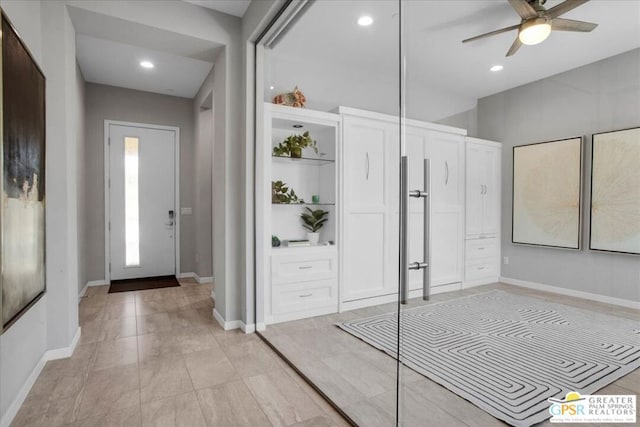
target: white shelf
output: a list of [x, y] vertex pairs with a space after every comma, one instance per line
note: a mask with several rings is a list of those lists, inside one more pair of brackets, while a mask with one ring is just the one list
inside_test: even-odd
[[315, 166], [323, 166], [323, 165], [335, 163], [335, 160], [326, 159], [318, 158], [295, 158], [284, 156], [272, 156], [273, 163], [295, 164]]

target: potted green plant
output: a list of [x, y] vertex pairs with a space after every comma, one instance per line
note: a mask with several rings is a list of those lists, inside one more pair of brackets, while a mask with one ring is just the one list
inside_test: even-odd
[[293, 189], [288, 187], [288, 185], [282, 181], [278, 180], [279, 181], [272, 181], [272, 204], [300, 204], [304, 203], [304, 200], [299, 198], [298, 197]]
[[321, 209], [313, 210], [306, 206], [306, 212], [304, 212], [300, 215], [303, 221], [302, 226], [308, 231], [307, 238], [311, 244], [316, 245], [319, 241], [319, 231], [328, 220], [329, 219], [325, 217], [330, 213]]
[[302, 158], [302, 149], [309, 147], [313, 148], [316, 154], [318, 153], [317, 143], [310, 136], [309, 132], [306, 131], [302, 134], [295, 134], [290, 136], [273, 148], [273, 155], [282, 157], [289, 156], [292, 158]]

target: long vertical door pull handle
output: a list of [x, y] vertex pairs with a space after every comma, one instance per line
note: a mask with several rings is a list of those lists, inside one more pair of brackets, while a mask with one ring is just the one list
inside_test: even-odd
[[[448, 161], [445, 161], [445, 185], [448, 185], [449, 176], [449, 172]], [[425, 191], [427, 191], [426, 188]]]
[[369, 154], [370, 153], [366, 152], [366, 180], [370, 179], [369, 178], [370, 166], [370, 161]]
[[400, 242], [399, 267], [400, 300], [401, 304], [407, 304], [408, 300], [408, 276], [409, 272], [408, 259], [408, 219], [409, 213], [408, 209], [409, 205], [408, 174], [408, 156], [402, 156], [400, 167], [400, 203], [399, 222], [400, 234], [399, 238]]
[[[430, 214], [431, 185], [430, 174], [430, 159], [424, 158], [424, 191], [427, 196], [423, 198], [424, 208], [424, 215], [423, 219], [424, 223], [423, 228], [424, 239], [423, 244], [423, 263], [426, 264], [423, 270], [423, 300], [429, 300], [430, 296], [431, 272], [431, 245]], [[446, 162], [447, 168], [447, 182], [448, 180], [448, 166]]]

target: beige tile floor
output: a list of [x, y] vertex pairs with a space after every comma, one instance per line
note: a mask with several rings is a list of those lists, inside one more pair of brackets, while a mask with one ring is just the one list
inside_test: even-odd
[[90, 288], [80, 303], [81, 340], [71, 358], [48, 362], [13, 422], [12, 426], [127, 426], [181, 426], [188, 427], [211, 426], [310, 426], [324, 427], [349, 425], [329, 405], [254, 334], [246, 335], [238, 330], [225, 332], [212, 317], [211, 286], [184, 280], [181, 287], [112, 294], [107, 294], [107, 286]]
[[[364, 427], [390, 426], [394, 424], [396, 404], [396, 364], [392, 358], [334, 326], [335, 322], [356, 319], [395, 311], [398, 305], [393, 303], [336, 314], [289, 322], [269, 326], [263, 334], [283, 355], [291, 361], [355, 422]], [[404, 426], [502, 426], [506, 425], [455, 394], [405, 367], [402, 371], [401, 412]], [[430, 302], [439, 302], [496, 289], [503, 289], [589, 310], [607, 313], [640, 321], [640, 311], [581, 299], [520, 288], [502, 284], [493, 284], [459, 291], [434, 295]], [[600, 391], [601, 394], [640, 394], [640, 368]], [[425, 303], [421, 299], [411, 300], [411, 308]], [[548, 421], [540, 425], [548, 426], [553, 425]]]

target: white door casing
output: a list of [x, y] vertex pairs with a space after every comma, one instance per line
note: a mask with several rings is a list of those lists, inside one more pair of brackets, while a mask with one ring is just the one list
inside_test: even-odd
[[[135, 278], [175, 275], [179, 272], [179, 128], [121, 122], [105, 121], [105, 261], [106, 281]], [[128, 180], [137, 174], [138, 183], [129, 186], [129, 194], [125, 190], [125, 142], [128, 138]], [[137, 189], [138, 220], [131, 216], [128, 223], [125, 218], [125, 205], [134, 206], [136, 201], [135, 193], [130, 189]], [[127, 258], [126, 239], [127, 228], [129, 232], [129, 255]], [[135, 256], [137, 246], [139, 256]]]

